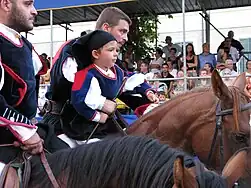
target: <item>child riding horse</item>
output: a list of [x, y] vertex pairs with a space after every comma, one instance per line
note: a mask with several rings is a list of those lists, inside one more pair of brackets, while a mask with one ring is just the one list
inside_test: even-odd
[[[75, 146], [84, 143], [83, 141], [88, 139], [89, 135], [93, 132], [93, 138], [103, 138], [112, 134], [119, 133], [110, 120], [109, 117], [114, 111], [116, 106], [115, 99], [121, 92], [130, 91], [144, 95], [151, 101], [158, 101], [158, 98], [154, 94], [149, 85], [145, 81], [144, 76], [125, 72], [115, 64], [118, 54], [118, 48], [116, 39], [110, 34], [104, 31], [96, 30], [80, 38], [73, 44], [72, 49], [74, 56], [78, 61], [78, 71], [75, 75], [75, 79], [73, 84], [70, 103], [65, 105], [61, 118], [63, 126], [64, 135], [59, 136], [67, 142], [71, 142], [71, 146]], [[123, 79], [127, 79], [124, 85]]]

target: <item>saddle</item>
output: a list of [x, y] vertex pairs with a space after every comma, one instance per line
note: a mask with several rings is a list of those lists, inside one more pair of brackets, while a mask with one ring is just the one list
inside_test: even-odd
[[28, 183], [30, 178], [31, 169], [31, 165], [29, 159], [28, 154], [24, 152], [23, 154], [22, 152], [22, 157], [19, 157], [12, 161], [6, 165], [5, 166], [1, 174], [0, 179], [0, 187], [3, 188], [17, 188], [21, 187], [25, 188], [28, 187]]

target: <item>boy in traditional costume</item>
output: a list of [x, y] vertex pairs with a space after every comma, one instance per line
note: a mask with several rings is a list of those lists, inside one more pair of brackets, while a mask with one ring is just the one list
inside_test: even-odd
[[[144, 95], [152, 102], [158, 102], [158, 98], [157, 98], [149, 85], [145, 82], [144, 75], [128, 73], [123, 70], [117, 65], [115, 63], [118, 56], [118, 47], [116, 39], [112, 35], [107, 32], [99, 30], [97, 30], [80, 38], [73, 44], [72, 49], [74, 56], [77, 60], [79, 69], [75, 76], [75, 78], [72, 89], [71, 98], [71, 104], [65, 107], [63, 118], [62, 117], [64, 134], [68, 136], [67, 137], [74, 140], [79, 140], [75, 143], [80, 144], [83, 142], [79, 142], [87, 139], [93, 130], [96, 124], [100, 124], [92, 137], [101, 139], [112, 134], [116, 134], [118, 131], [114, 125], [109, 120], [109, 115], [113, 113], [116, 108], [115, 98], [121, 93], [119, 92], [132, 91]], [[127, 79], [124, 85], [123, 84], [123, 79]]]

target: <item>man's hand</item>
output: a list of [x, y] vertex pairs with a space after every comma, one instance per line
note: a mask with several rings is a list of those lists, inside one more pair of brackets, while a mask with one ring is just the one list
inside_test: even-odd
[[147, 94], [147, 98], [152, 102], [155, 103], [159, 103], [159, 99], [153, 92], [149, 91]]
[[22, 149], [29, 152], [30, 153], [34, 155], [37, 154], [41, 153], [43, 150], [43, 142], [44, 142], [39, 136], [36, 132], [32, 137], [22, 143], [24, 144], [22, 145], [19, 143], [16, 142], [13, 144], [17, 147], [21, 147], [21, 149]]
[[116, 107], [116, 103], [113, 101], [106, 99], [103, 107], [101, 110], [105, 113], [109, 115], [113, 113], [115, 111]]
[[100, 112], [100, 121], [98, 122], [103, 123], [105, 123], [107, 121], [108, 117], [108, 115], [102, 112]]

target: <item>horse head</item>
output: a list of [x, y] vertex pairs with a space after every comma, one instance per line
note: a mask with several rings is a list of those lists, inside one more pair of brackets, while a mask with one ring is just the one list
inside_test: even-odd
[[225, 177], [228, 183], [229, 187], [234, 184], [237, 180], [242, 179], [250, 181], [251, 173], [251, 149], [250, 147], [248, 148], [243, 148], [235, 153], [228, 161], [225, 166], [222, 173], [222, 176]]
[[240, 74], [234, 81], [231, 86], [226, 86], [223, 81], [221, 77], [215, 69], [212, 74], [212, 85], [213, 91], [215, 95], [219, 100], [219, 105], [221, 109], [219, 110], [223, 111], [229, 109], [233, 110], [227, 114], [223, 116], [223, 128], [225, 133], [227, 133], [229, 141], [231, 143], [229, 147], [234, 151], [244, 147], [249, 146], [250, 124], [249, 126], [250, 115], [249, 110], [242, 111], [241, 106], [249, 103], [249, 99], [245, 93], [245, 89], [246, 83], [245, 73]]
[[215, 188], [232, 188], [237, 181], [242, 177], [249, 177], [251, 176], [250, 172], [251, 168], [250, 169], [251, 160], [250, 156], [251, 152], [250, 148], [244, 148], [234, 154], [228, 161], [225, 166], [223, 170], [222, 175], [218, 175], [216, 172], [205, 169], [203, 164], [196, 162], [196, 171], [192, 171], [184, 166], [184, 159], [182, 156], [178, 156], [174, 162], [173, 175], [174, 183], [173, 188], [188, 188], [192, 187], [195, 188], [199, 187], [210, 188], [214, 187]]

